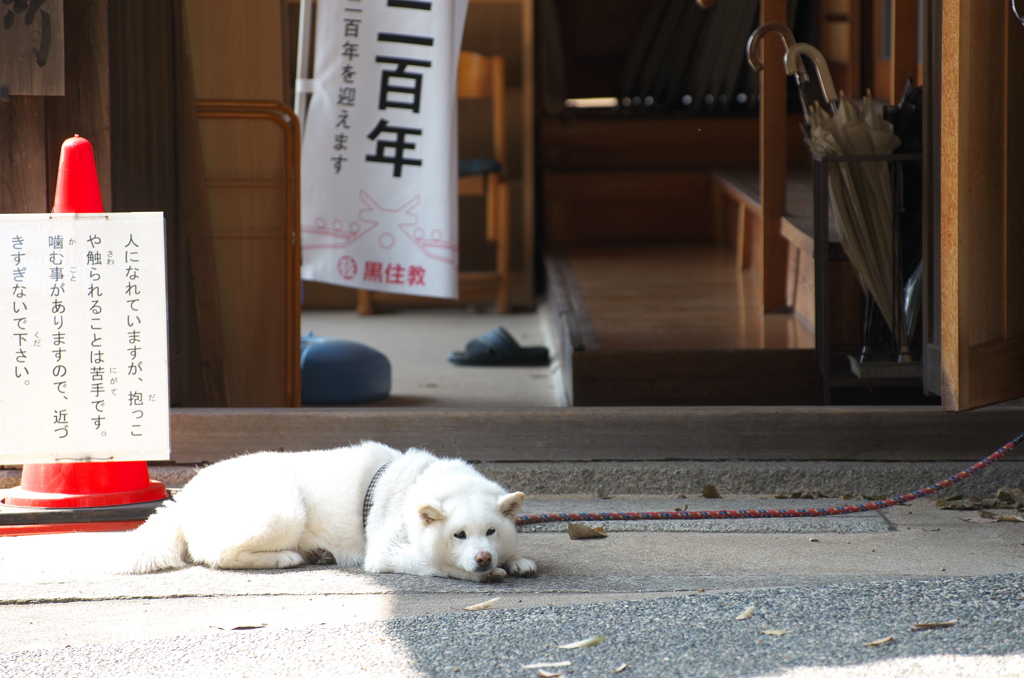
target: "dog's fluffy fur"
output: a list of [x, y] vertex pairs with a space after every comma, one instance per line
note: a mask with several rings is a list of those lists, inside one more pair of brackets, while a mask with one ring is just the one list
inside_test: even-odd
[[[128, 569], [136, 574], [185, 567], [189, 562], [225, 569], [287, 568], [324, 560], [328, 553], [339, 566], [363, 565], [367, 571], [450, 577], [478, 581], [500, 579], [506, 575], [531, 576], [537, 571], [534, 562], [519, 555], [514, 520], [525, 498], [521, 492], [508, 493], [461, 460], [441, 459], [415, 447], [404, 453], [379, 443], [365, 442], [352, 447], [292, 453], [259, 452], [226, 460], [203, 469], [169, 502], [132, 533], [137, 542], [137, 558]], [[390, 463], [375, 484], [365, 532], [362, 525], [364, 497], [372, 478], [381, 466]]]

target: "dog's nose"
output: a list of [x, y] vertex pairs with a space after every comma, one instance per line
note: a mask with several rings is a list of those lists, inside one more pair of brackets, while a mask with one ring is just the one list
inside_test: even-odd
[[481, 551], [476, 555], [475, 560], [478, 566], [483, 567], [491, 566], [490, 565], [492, 561], [492, 557], [490, 553], [485, 551]]

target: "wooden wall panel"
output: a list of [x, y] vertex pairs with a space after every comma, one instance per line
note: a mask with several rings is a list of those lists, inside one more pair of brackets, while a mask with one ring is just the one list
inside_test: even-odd
[[46, 152], [49, 166], [47, 191], [48, 205], [52, 206], [61, 146], [64, 140], [77, 134], [88, 139], [92, 143], [104, 209], [111, 210], [110, 88], [109, 61], [108, 0], [102, 0], [95, 2], [65, 2], [65, 23], [70, 29], [65, 34], [65, 55], [67, 72], [64, 97], [45, 97], [46, 119]]
[[284, 8], [281, 0], [185, 0], [185, 12], [190, 48], [194, 62], [196, 97], [200, 99], [215, 98], [281, 100], [285, 91]]
[[[284, 329], [292, 326], [285, 322], [280, 310], [283, 306], [284, 286], [276, 283], [285, 279], [285, 265], [278, 239], [246, 237], [242, 238], [215, 238], [214, 252], [219, 271], [236, 271], [239, 275], [221, 275], [217, 280], [222, 299], [230, 300], [222, 305], [224, 356], [231, 406], [242, 407], [255, 402], [275, 402], [275, 406], [289, 406], [284, 387], [288, 380], [288, 366], [281, 358], [284, 354]], [[265, 305], [267, 312], [261, 315], [257, 311]]]
[[946, 409], [961, 410], [1024, 396], [1024, 307], [1021, 302], [1019, 262], [1024, 256], [1024, 239], [1019, 235], [1023, 211], [1018, 181], [1024, 174], [1024, 138], [1016, 128], [1024, 115], [1024, 72], [1018, 66], [1024, 50], [1024, 29], [1001, 4], [946, 0], [943, 4], [941, 145], [941, 232], [943, 405]]
[[40, 213], [49, 211], [46, 191], [48, 166], [46, 154], [44, 101], [39, 97], [14, 96], [9, 103], [0, 105], [0, 148], [4, 149], [0, 156], [0, 213]]
[[64, 96], [12, 96], [11, 102], [0, 104], [0, 201], [0, 211], [7, 213], [47, 212], [52, 204], [61, 145], [65, 139], [77, 133], [89, 140], [93, 147], [104, 205], [110, 209], [109, 91], [107, 52], [107, 0], [96, 0], [88, 3], [65, 3], [64, 18], [65, 24], [76, 28], [64, 36]]
[[546, 246], [556, 251], [575, 246], [608, 245], [635, 245], [647, 243], [679, 242], [710, 243], [714, 238], [711, 199], [711, 181], [707, 172], [549, 172], [544, 174]]
[[[752, 118], [661, 119], [586, 119], [547, 117], [542, 120], [540, 144], [540, 162], [545, 169], [564, 171], [575, 170], [610, 170], [701, 169], [731, 167], [754, 167], [758, 144], [758, 125]], [[788, 124], [786, 143], [794, 142], [804, 145], [795, 123], [785, 122], [785, 111], [783, 106], [783, 128]]]
[[165, 249], [167, 269], [170, 393], [171, 405], [202, 404], [203, 400], [187, 396], [190, 383], [188, 361], [190, 356], [189, 333], [194, 327], [186, 232], [179, 222], [176, 146], [178, 137], [175, 116], [178, 86], [176, 59], [181, 32], [178, 3], [174, 0], [150, 0], [142, 4], [131, 0], [109, 0], [108, 16], [109, 53], [108, 58], [110, 109], [109, 136], [110, 160], [110, 198], [107, 207], [114, 212], [148, 211], [164, 212], [165, 220]]
[[[171, 396], [173, 404], [223, 404], [223, 397], [210, 399], [218, 390], [216, 375], [219, 350], [208, 356], [212, 333], [196, 331], [221, 314], [209, 302], [212, 285], [201, 255], [212, 250], [178, 223], [181, 216], [192, 225], [209, 210], [195, 200], [201, 191], [188, 183], [189, 155], [181, 144], [188, 119], [195, 123], [195, 104], [183, 115], [178, 104], [186, 84], [179, 75], [187, 70], [187, 45], [179, 19], [183, 1], [198, 8], [199, 16], [193, 25], [200, 36], [204, 62], [197, 70], [203, 87], [213, 88], [228, 84], [249, 88], [221, 95], [282, 99], [281, 3], [277, 1], [200, 3], [189, 0], [95, 0], [65, 3], [65, 25], [75, 27], [65, 35], [65, 97], [16, 97], [0, 108], [0, 212], [47, 212], [52, 204], [61, 142], [76, 133], [92, 142], [105, 209], [117, 211], [163, 211], [166, 217], [170, 321]], [[268, 144], [266, 166], [281, 166], [281, 143]], [[262, 167], [249, 148], [233, 155], [243, 165]], [[267, 324], [279, 330], [282, 346], [289, 333], [284, 322], [274, 319]], [[265, 317], [267, 299], [250, 317]], [[283, 405], [280, 399], [265, 399], [251, 404]], [[251, 268], [240, 277], [259, 278], [260, 270]], [[266, 204], [255, 201], [264, 216], [271, 213]], [[257, 364], [266, 359], [255, 355], [250, 362]], [[269, 247], [277, 252], [283, 249], [275, 243]], [[267, 385], [277, 393], [284, 388]]]
[[[298, 282], [288, 280], [289, 237], [286, 222], [286, 159], [282, 131], [274, 121], [200, 117], [199, 130], [219, 299], [221, 309], [228, 402], [230, 406], [283, 406], [299, 403], [288, 392], [288, 371], [298, 372], [297, 335], [298, 303], [290, 298]], [[286, 92], [285, 9], [282, 0], [183, 0], [194, 79], [195, 97], [200, 101], [284, 101]]]
[[6, 87], [9, 95], [60, 96], [64, 94], [65, 59], [64, 54], [64, 0], [51, 0], [45, 3], [12, 2], [8, 0], [3, 3], [4, 29], [3, 38], [0, 42], [0, 85]]

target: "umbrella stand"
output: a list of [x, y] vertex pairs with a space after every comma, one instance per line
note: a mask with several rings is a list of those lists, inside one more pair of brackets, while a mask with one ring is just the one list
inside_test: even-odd
[[898, 322], [894, 322], [893, 345], [889, 354], [892, 360], [863, 362], [855, 355], [846, 355], [853, 378], [833, 377], [828, 316], [828, 287], [830, 195], [829, 165], [834, 163], [883, 162], [888, 164], [891, 177], [899, 175], [897, 165], [907, 162], [921, 162], [923, 156], [919, 153], [875, 155], [824, 155], [812, 152], [813, 181], [815, 296], [815, 340], [822, 404], [830, 405], [832, 386], [870, 385], [875, 381], [892, 385], [915, 384], [920, 382], [922, 373], [920, 361], [914, 361], [906, 348], [909, 343], [905, 330], [906, 324], [902, 316], [904, 305], [899, 298], [904, 286], [905, 275], [901, 269], [899, 199], [893, 199], [893, 241], [892, 274], [894, 296], [893, 303], [900, 316]]

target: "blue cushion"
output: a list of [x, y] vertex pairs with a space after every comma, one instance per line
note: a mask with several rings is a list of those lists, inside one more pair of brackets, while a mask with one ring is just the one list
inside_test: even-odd
[[472, 158], [474, 159], [459, 160], [458, 165], [458, 175], [463, 176], [478, 175], [501, 171], [501, 164], [496, 160], [492, 158]]
[[391, 367], [387, 358], [377, 350], [356, 342], [315, 336], [311, 334], [301, 338], [300, 364], [302, 384], [302, 405], [338, 405], [364, 403], [382, 399], [389, 395], [391, 383]]

